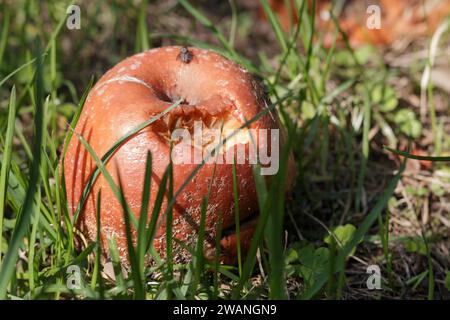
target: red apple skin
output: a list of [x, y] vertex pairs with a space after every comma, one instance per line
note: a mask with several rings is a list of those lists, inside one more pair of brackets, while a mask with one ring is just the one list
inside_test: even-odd
[[[180, 98], [185, 102], [171, 112], [174, 117], [182, 117], [193, 110], [205, 115], [221, 118], [225, 114], [229, 114], [243, 123], [267, 107], [260, 88], [249, 73], [233, 62], [211, 51], [189, 47], [192, 59], [185, 63], [179, 56], [181, 47], [172, 46], [153, 49], [130, 57], [117, 64], [100, 79], [89, 94], [75, 129], [91, 146], [100, 159], [117, 140], [139, 125], [163, 111]], [[173, 211], [173, 237], [192, 247], [196, 244], [201, 214], [201, 203], [211, 183], [211, 191], [206, 213], [205, 254], [210, 257], [214, 251], [217, 225], [222, 222], [222, 229], [233, 227], [235, 216], [233, 193], [232, 164], [205, 164], [188, 184], [176, 199]], [[149, 218], [151, 214], [161, 179], [170, 161], [170, 146], [159, 134], [168, 128], [163, 120], [158, 120], [127, 140], [113, 155], [106, 166], [117, 185], [121, 181], [126, 201], [137, 218], [140, 213], [147, 152], [151, 152], [153, 158]], [[101, 241], [103, 254], [108, 257], [108, 239], [115, 238], [121, 259], [126, 264], [128, 260], [125, 228], [122, 206], [101, 174], [96, 180], [75, 225], [89, 241], [95, 241], [97, 233], [96, 215], [97, 196], [101, 189]], [[72, 135], [64, 162], [64, 170], [69, 210], [72, 215], [76, 212], [84, 188], [96, 166], [94, 160], [77, 137]], [[241, 221], [258, 212], [258, 204], [251, 164], [236, 165], [239, 196], [239, 212]], [[198, 165], [197, 164], [173, 164], [173, 184], [175, 193]], [[232, 262], [236, 254], [235, 234], [221, 239], [222, 262]], [[251, 124], [250, 129], [279, 129], [277, 116], [270, 112]], [[165, 217], [160, 216], [154, 244], [161, 256], [165, 257]], [[175, 261], [184, 262], [190, 259], [189, 253], [174, 242]], [[241, 241], [244, 253], [252, 237], [255, 223], [249, 228], [244, 228]], [[162, 203], [162, 213], [167, 207], [167, 196]], [[133, 240], [137, 237], [133, 227]]]

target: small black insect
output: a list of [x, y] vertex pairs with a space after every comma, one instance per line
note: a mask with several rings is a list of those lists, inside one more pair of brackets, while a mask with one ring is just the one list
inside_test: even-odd
[[188, 47], [182, 47], [178, 56], [177, 55], [177, 59], [181, 60], [184, 63], [189, 63], [192, 61], [193, 57], [193, 56], [192, 52], [188, 50]]

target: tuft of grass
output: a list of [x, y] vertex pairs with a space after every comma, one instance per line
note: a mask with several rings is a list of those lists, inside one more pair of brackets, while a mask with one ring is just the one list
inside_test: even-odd
[[[358, 228], [351, 239], [340, 251], [337, 258], [335, 271], [338, 272], [342, 270], [346, 259], [351, 252], [363, 238], [377, 218], [385, 207], [392, 195], [402, 175], [403, 170], [405, 169], [405, 163], [403, 163], [399, 170], [377, 201], [374, 207], [367, 215], [363, 222]], [[327, 281], [330, 274], [324, 274], [316, 284], [303, 294], [302, 299], [309, 299], [313, 298]]]
[[30, 178], [24, 202], [14, 229], [11, 240], [8, 244], [8, 249], [0, 267], [0, 299], [5, 299], [7, 292], [7, 287], [11, 280], [12, 276], [18, 256], [18, 252], [23, 240], [23, 237], [27, 231], [34, 209], [34, 200], [39, 186], [39, 182], [42, 148], [44, 137], [44, 126], [45, 122], [43, 104], [43, 85], [42, 62], [39, 50], [39, 41], [36, 58], [35, 104], [35, 117], [34, 121], [35, 129], [35, 133], [33, 149], [34, 158], [30, 167]]

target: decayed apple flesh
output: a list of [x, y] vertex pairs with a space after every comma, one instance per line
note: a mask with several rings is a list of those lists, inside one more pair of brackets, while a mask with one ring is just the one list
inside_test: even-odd
[[[209, 151], [215, 148], [218, 144], [223, 143], [222, 152], [238, 144], [247, 144], [250, 140], [249, 132], [247, 128], [240, 128], [243, 124], [231, 112], [226, 112], [216, 115], [211, 115], [200, 111], [194, 106], [186, 105], [182, 105], [180, 112], [174, 113], [169, 113], [162, 118], [157, 125], [157, 131], [160, 137], [169, 144], [172, 143], [175, 145], [181, 142], [180, 138], [173, 138], [173, 131], [180, 129], [184, 129], [189, 132], [191, 139], [190, 144], [194, 147], [203, 149]], [[196, 125], [202, 129], [198, 131], [202, 136], [197, 138], [195, 129]], [[226, 139], [229, 134], [233, 132], [233, 136]], [[217, 139], [217, 132], [218, 134], [220, 139]]]
[[[220, 144], [219, 155], [227, 152], [230, 148], [234, 148], [237, 144], [248, 144], [252, 138], [248, 129], [242, 127], [243, 123], [236, 118], [231, 112], [223, 112], [219, 114], [213, 115], [200, 111], [194, 106], [186, 104], [182, 104], [180, 109], [174, 112], [170, 112], [159, 120], [156, 126], [159, 137], [166, 143], [176, 145], [182, 142], [180, 139], [173, 139], [172, 135], [175, 130], [184, 129], [190, 133], [191, 140], [187, 142], [194, 148], [199, 149], [207, 155]], [[222, 247], [220, 261], [229, 264], [235, 263], [237, 258], [238, 238], [236, 234], [236, 225], [232, 225], [224, 229], [223, 228], [220, 243]], [[239, 227], [240, 233], [239, 242], [244, 255], [249, 246], [258, 220], [258, 212], [255, 212], [249, 216], [241, 219]], [[206, 257], [212, 260], [215, 256], [215, 248], [205, 250]], [[195, 125], [200, 126], [201, 137], [196, 137]]]

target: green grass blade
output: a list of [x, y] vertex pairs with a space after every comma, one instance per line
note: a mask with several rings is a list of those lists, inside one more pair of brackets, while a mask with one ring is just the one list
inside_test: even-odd
[[8, 9], [4, 10], [2, 30], [0, 36], [0, 65], [3, 65], [3, 57], [7, 43], [9, 31], [10, 17], [10, 13]]
[[[275, 74], [275, 78], [272, 84], [269, 85], [273, 88], [270, 89], [275, 93], [274, 87], [278, 84], [281, 74], [283, 68], [287, 62], [290, 55], [297, 42], [298, 37], [300, 33], [302, 23], [297, 23], [294, 34], [292, 37], [291, 41], [289, 43], [287, 50], [285, 51], [278, 68]], [[305, 6], [306, 0], [303, 0], [298, 12], [298, 17], [302, 17]], [[301, 57], [297, 55], [297, 57], [301, 62]]]
[[238, 203], [239, 195], [238, 184], [237, 179], [236, 168], [236, 164], [234, 161], [232, 170], [233, 178], [233, 190], [235, 218], [235, 228], [237, 250], [238, 266], [239, 274], [241, 277], [242, 273], [242, 265], [241, 252], [240, 231], [240, 222], [239, 201]]
[[24, 64], [16, 69], [10, 73], [4, 78], [0, 81], [0, 87], [8, 80], [16, 74], [27, 67], [33, 64], [36, 60], [36, 58], [35, 58], [30, 61]]
[[427, 161], [440, 162], [448, 162], [450, 161], [450, 157], [446, 156], [439, 156], [441, 157], [433, 156], [423, 156], [411, 154], [407, 152], [400, 151], [386, 146], [384, 146], [384, 148], [397, 155], [410, 159]]
[[146, 17], [146, 13], [148, 5], [148, 0], [143, 0], [139, 9], [138, 21], [137, 34], [137, 39], [136, 43], [138, 44], [137, 51], [144, 51], [149, 49], [150, 47], [149, 38], [150, 40], [147, 24]]
[[117, 243], [114, 237], [110, 239], [108, 239], [108, 246], [111, 259], [113, 266], [114, 273], [116, 282], [116, 287], [121, 291], [125, 289], [125, 282], [120, 261], [118, 248], [117, 247]]
[[[166, 220], [166, 272], [165, 272], [167, 288], [167, 298], [171, 299], [172, 295], [173, 269], [173, 230], [172, 232], [173, 226], [173, 207], [167, 211]], [[173, 197], [173, 164], [171, 160], [168, 167], [168, 189], [167, 198], [168, 202], [171, 202]]]
[[215, 300], [218, 298], [219, 294], [219, 272], [220, 262], [221, 248], [220, 241], [222, 237], [223, 221], [223, 216], [222, 212], [218, 212], [218, 220], [219, 222], [216, 227], [216, 232], [215, 247], [216, 247], [214, 259], [213, 272], [213, 287], [214, 289], [212, 299]]
[[[77, 124], [84, 106], [85, 102], [90, 91], [93, 85], [94, 79], [92, 76], [78, 104], [78, 106], [77, 110], [72, 118], [71, 122], [69, 126], [74, 129], [76, 125]], [[66, 137], [64, 144], [64, 146], [61, 158], [62, 158], [61, 163], [63, 164], [67, 151], [69, 143], [73, 135], [73, 131], [69, 130]]]
[[312, 0], [311, 12], [312, 12], [311, 16], [310, 27], [310, 35], [308, 43], [307, 56], [307, 58], [305, 68], [305, 74], [308, 74], [310, 69], [312, 52], [313, 48], [313, 41], [315, 33], [315, 29], [316, 5], [316, 0]]
[[3, 149], [2, 164], [0, 174], [0, 265], [2, 261], [1, 251], [2, 246], [3, 228], [3, 220], [6, 207], [6, 194], [8, 187], [9, 175], [11, 159], [12, 151], [12, 145], [15, 125], [16, 109], [16, 92], [15, 87], [12, 88], [10, 99], [8, 117], [7, 128], [4, 147]]
[[429, 300], [433, 300], [434, 296], [435, 286], [434, 271], [433, 264], [433, 259], [432, 261], [430, 246], [426, 236], [424, 230], [422, 230], [422, 238], [424, 242], [425, 246], [426, 253], [428, 265], [428, 290], [427, 299]]
[[[264, 231], [269, 215], [269, 210], [262, 209], [260, 213], [250, 246], [248, 250], [246, 258], [243, 266], [242, 273], [240, 277], [238, 285], [233, 289], [233, 293], [232, 298], [237, 299], [245, 283], [249, 278], [252, 272], [253, 268], [256, 258], [256, 253], [261, 240], [263, 236]], [[254, 177], [256, 189], [258, 197], [259, 204], [259, 208], [266, 208], [266, 206], [268, 195], [267, 187], [263, 178], [259, 172], [260, 168], [259, 165], [254, 167]]]
[[141, 208], [139, 218], [138, 230], [137, 251], [139, 265], [141, 277], [143, 277], [146, 249], [147, 238], [148, 236], [146, 225], [148, 216], [149, 204], [151, 192], [151, 186], [152, 164], [152, 156], [150, 151], [148, 151], [147, 155], [145, 172], [143, 190], [142, 195]]
[[126, 237], [129, 261], [131, 268], [131, 275], [133, 280], [134, 294], [134, 298], [141, 300], [145, 299], [145, 294], [144, 290], [141, 276], [139, 270], [139, 265], [137, 259], [135, 248], [133, 244], [132, 234], [130, 221], [130, 217], [132, 214], [126, 201], [119, 172], [118, 171], [119, 179], [119, 184], [120, 200], [123, 210], [123, 214], [125, 226]]
[[372, 112], [371, 110], [370, 93], [366, 85], [364, 85], [364, 109], [363, 130], [362, 153], [362, 158], [361, 160], [360, 169], [357, 181], [357, 187], [355, 199], [355, 207], [356, 211], [360, 210], [361, 199], [364, 186], [364, 182], [366, 174], [368, 159], [369, 161], [369, 134], [371, 123], [371, 116]]
[[205, 237], [206, 217], [207, 205], [208, 201], [207, 197], [203, 197], [201, 205], [201, 213], [199, 226], [198, 231], [198, 235], [196, 247], [193, 258], [192, 265], [194, 268], [194, 279], [191, 286], [191, 298], [194, 299], [197, 292], [198, 287], [201, 281], [204, 268], [204, 241]]
[[96, 290], [97, 280], [99, 283], [99, 288], [100, 298], [104, 297], [103, 280], [101, 274], [101, 257], [102, 253], [101, 248], [102, 250], [101, 243], [101, 200], [101, 191], [100, 189], [97, 195], [96, 212], [96, 224], [97, 228], [96, 241], [96, 252], [95, 256], [94, 269], [92, 273], [91, 286], [91, 290]]
[[277, 18], [270, 7], [267, 1], [268, 0], [260, 0], [261, 5], [264, 11], [267, 16], [271, 26], [274, 31], [275, 34], [281, 48], [283, 52], [284, 53], [288, 51], [288, 47], [286, 37]]
[[36, 201], [34, 207], [34, 219], [32, 227], [32, 230], [29, 243], [28, 266], [29, 285], [30, 289], [30, 294], [33, 295], [35, 288], [35, 283], [38, 279], [35, 280], [35, 272], [34, 268], [35, 254], [35, 249], [37, 230], [39, 225], [40, 213], [39, 207], [37, 204], [41, 203], [41, 198], [40, 189], [36, 193]]
[[179, 3], [198, 21], [213, 33], [221, 44], [231, 56], [234, 60], [241, 61], [240, 57], [232, 47], [228, 41], [218, 29], [213, 22], [210, 21], [207, 17], [194, 7], [186, 0], [178, 0]]
[[229, 0], [232, 14], [231, 20], [231, 24], [229, 38], [229, 43], [230, 47], [234, 47], [235, 40], [236, 36], [236, 32], [238, 20], [237, 7], [237, 5], [236, 0]]
[[288, 138], [282, 149], [279, 172], [272, 178], [272, 184], [270, 187], [269, 202], [268, 207], [269, 212], [269, 230], [267, 228], [270, 268], [271, 266], [269, 283], [270, 289], [270, 297], [273, 299], [287, 299], [286, 278], [284, 266], [283, 234], [285, 205], [286, 180], [288, 172], [287, 172], [292, 140]]
[[156, 197], [154, 202], [153, 207], [151, 218], [149, 223], [147, 232], [148, 236], [147, 240], [146, 251], [150, 249], [156, 232], [157, 224], [162, 205], [164, 197], [166, 190], [167, 182], [169, 178], [169, 168], [167, 168], [162, 177]]

